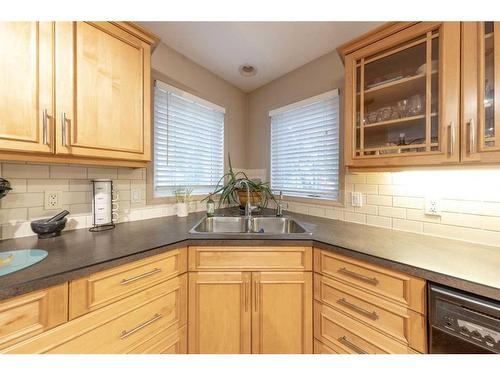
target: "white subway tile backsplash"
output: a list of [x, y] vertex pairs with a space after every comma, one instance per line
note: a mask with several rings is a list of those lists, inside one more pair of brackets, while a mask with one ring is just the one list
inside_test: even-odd
[[408, 208], [419, 209], [423, 209], [424, 207], [424, 199], [422, 198], [408, 197], [394, 197], [393, 200], [393, 206], [398, 207]]
[[[369, 173], [347, 174], [345, 180], [346, 203], [344, 207], [334, 207], [326, 205], [289, 202], [287, 209], [294, 212], [393, 229], [427, 234], [498, 246], [500, 235], [500, 188], [496, 182], [500, 176], [490, 184], [488, 175], [475, 174], [469, 179], [454, 171], [449, 177], [440, 173], [431, 173], [429, 177], [421, 173], [397, 172], [393, 173]], [[33, 235], [29, 223], [32, 219], [51, 216], [61, 210], [43, 210], [44, 190], [61, 191], [63, 207], [71, 212], [66, 230], [92, 226], [91, 205], [91, 178], [112, 178], [119, 197], [118, 221], [123, 222], [175, 215], [175, 204], [146, 205], [146, 169], [92, 167], [65, 165], [46, 165], [33, 163], [1, 162], [0, 169], [2, 177], [9, 179], [14, 190], [0, 201], [0, 221], [3, 239], [18, 236]], [[437, 192], [443, 197], [442, 216], [429, 216], [424, 213], [424, 197]], [[349, 194], [354, 191], [362, 192], [363, 207], [351, 207]], [[205, 202], [191, 202], [190, 211], [203, 211], [206, 207]], [[267, 176], [266, 170], [246, 170], [250, 177]], [[141, 202], [130, 203], [132, 189], [140, 191]]]
[[2, 198], [1, 203], [1, 208], [26, 208], [31, 207], [42, 206], [44, 202], [44, 193], [18, 193], [20, 194], [13, 193], [9, 193], [4, 197]]
[[118, 177], [118, 169], [116, 168], [105, 168], [89, 167], [87, 170], [87, 178], [90, 179], [117, 179]]
[[84, 179], [75, 179], [69, 181], [69, 191], [89, 192], [92, 191], [92, 184], [90, 180]]
[[405, 211], [403, 208], [391, 207], [382, 206], [380, 207], [379, 208], [379, 215], [382, 216], [397, 218], [405, 218]]
[[355, 184], [354, 189], [355, 192], [359, 192], [367, 194], [378, 194], [378, 185], [362, 184]]
[[49, 166], [47, 165], [18, 164], [18, 163], [4, 163], [2, 170], [2, 177], [7, 179], [14, 178], [49, 178]]
[[120, 181], [120, 179], [133, 180], [141, 180], [145, 179], [146, 170], [143, 168], [119, 168], [117, 172], [117, 177]]
[[366, 203], [371, 205], [384, 206], [392, 206], [393, 204], [393, 197], [391, 196], [377, 195], [367, 195], [366, 198]]
[[35, 192], [56, 191], [69, 191], [69, 181], [64, 179], [27, 179], [27, 192]]
[[[87, 179], [87, 168], [83, 167], [76, 166], [54, 165], [50, 165], [50, 178], [74, 179]], [[34, 178], [36, 177], [31, 177]]]
[[404, 231], [416, 232], [417, 233], [423, 232], [423, 223], [418, 221], [405, 220], [396, 218], [394, 218], [393, 221], [393, 229]]
[[380, 216], [368, 215], [366, 217], [366, 224], [374, 226], [389, 228], [393, 227], [392, 226], [392, 218], [384, 217]]
[[346, 221], [358, 223], [363, 224], [367, 223], [366, 222], [366, 215], [364, 214], [349, 212], [345, 212], [344, 215], [344, 220]]
[[26, 208], [13, 208], [11, 209], [0, 209], [0, 223], [5, 223], [13, 221], [26, 221], [28, 218], [28, 209]]
[[27, 191], [27, 180], [25, 179], [9, 179], [10, 185], [12, 189], [10, 192], [11, 193], [23, 193]]

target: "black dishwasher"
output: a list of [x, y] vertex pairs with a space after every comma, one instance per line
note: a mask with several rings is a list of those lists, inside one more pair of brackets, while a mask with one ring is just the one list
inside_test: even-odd
[[436, 354], [463, 354], [500, 353], [500, 302], [471, 294], [436, 284], [430, 284], [429, 291], [429, 309], [430, 341], [429, 352]]

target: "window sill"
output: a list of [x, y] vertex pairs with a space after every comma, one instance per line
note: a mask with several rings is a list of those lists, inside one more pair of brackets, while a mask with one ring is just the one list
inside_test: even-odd
[[345, 207], [344, 199], [342, 199], [342, 192], [339, 192], [339, 198], [336, 200], [326, 199], [314, 198], [291, 196], [283, 196], [283, 200], [287, 202], [298, 203], [317, 205], [336, 207], [341, 207], [341, 208]]

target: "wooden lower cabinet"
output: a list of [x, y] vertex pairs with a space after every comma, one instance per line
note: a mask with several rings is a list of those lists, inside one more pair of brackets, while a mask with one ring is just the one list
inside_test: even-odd
[[310, 272], [200, 272], [189, 274], [189, 353], [261, 354], [280, 353], [294, 354], [312, 353], [312, 276]]
[[252, 354], [312, 354], [312, 328], [312, 272], [253, 272], [252, 277], [254, 302], [252, 312]]
[[[187, 302], [187, 275], [185, 274], [145, 290], [57, 327], [47, 332], [8, 348], [3, 352], [8, 353], [39, 353], [72, 354], [84, 353], [93, 354], [120, 354], [137, 351], [146, 351], [157, 352], [181, 350], [183, 344], [181, 339], [170, 339], [177, 329], [181, 334], [181, 328], [186, 325], [187, 317], [185, 306]], [[153, 341], [154, 337], [169, 329], [171, 330]], [[171, 345], [178, 345], [174, 350]], [[179, 340], [179, 344], [174, 343]]]
[[407, 308], [387, 301], [371, 294], [338, 281], [315, 273], [314, 278], [314, 290], [315, 300], [335, 309], [342, 313], [360, 321], [374, 329], [401, 342], [402, 344], [407, 345], [420, 352], [425, 352], [427, 348], [426, 326], [427, 322], [424, 316]]
[[250, 291], [251, 273], [247, 272], [202, 272], [198, 273], [189, 273], [189, 328], [188, 353], [223, 354], [249, 354], [251, 350], [251, 320]]
[[404, 354], [415, 353], [412, 349], [405, 345], [374, 330], [360, 322], [327, 306], [315, 301], [314, 312], [314, 337], [318, 340], [334, 348], [338, 347], [342, 350], [348, 353], [359, 354]]
[[69, 318], [73, 319], [87, 313], [98, 309], [166, 280], [186, 272], [187, 268], [187, 248], [180, 248], [163, 253], [96, 273], [70, 282], [69, 287], [70, 300], [69, 311]]
[[68, 320], [68, 284], [65, 283], [42, 290], [37, 291], [3, 301], [0, 302], [0, 350], [37, 335], [52, 328], [64, 323]]

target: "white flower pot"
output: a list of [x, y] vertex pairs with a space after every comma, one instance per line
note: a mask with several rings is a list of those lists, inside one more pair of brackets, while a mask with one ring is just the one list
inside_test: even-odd
[[188, 203], [176, 203], [176, 212], [178, 217], [184, 217], [188, 216], [189, 211], [188, 208]]

